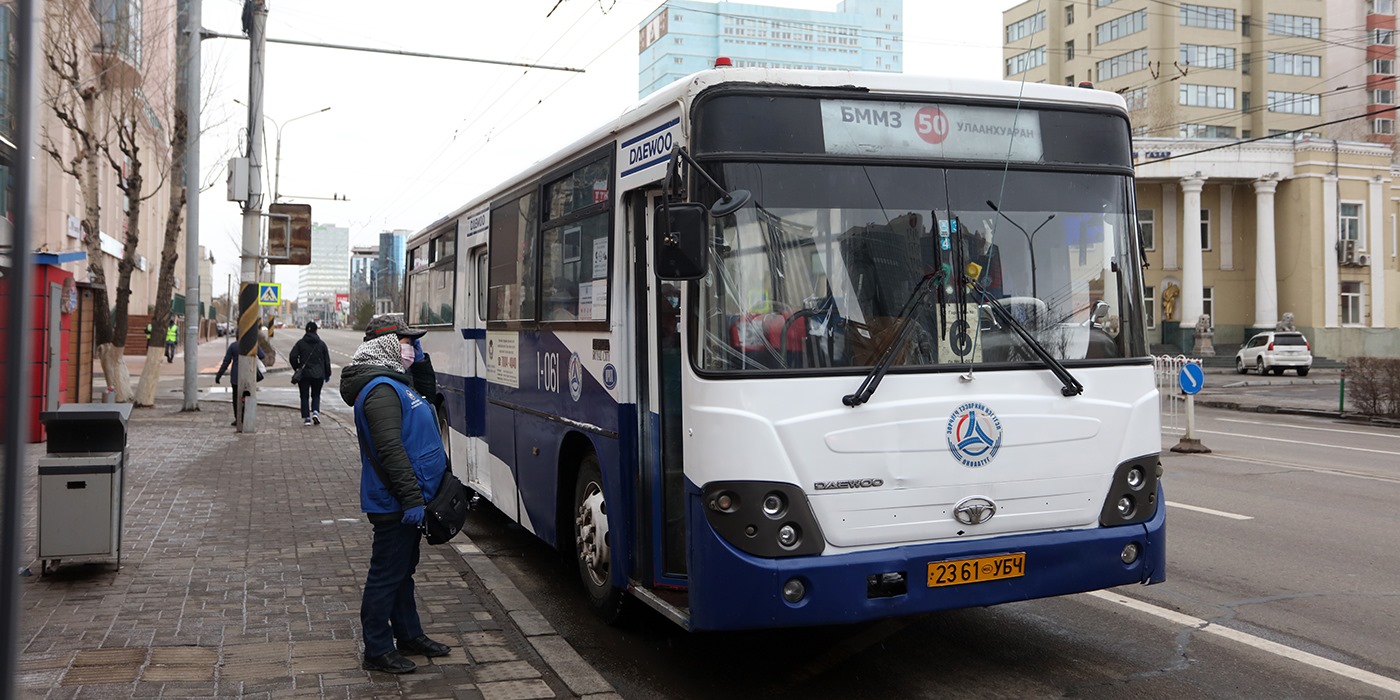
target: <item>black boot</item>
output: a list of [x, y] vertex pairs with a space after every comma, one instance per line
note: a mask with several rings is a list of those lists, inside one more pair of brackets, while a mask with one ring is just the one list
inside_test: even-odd
[[451, 647], [430, 639], [426, 634], [411, 640], [396, 640], [397, 647], [400, 652], [414, 654], [421, 654], [428, 657], [436, 657], [445, 656], [450, 653]]
[[392, 650], [385, 654], [377, 656], [365, 656], [363, 664], [363, 668], [367, 670], [398, 674], [410, 673], [416, 670], [416, 664], [405, 658], [398, 650]]

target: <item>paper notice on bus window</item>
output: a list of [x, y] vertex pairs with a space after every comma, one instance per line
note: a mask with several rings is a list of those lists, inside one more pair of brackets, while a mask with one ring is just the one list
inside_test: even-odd
[[608, 299], [608, 284], [606, 279], [596, 280], [592, 283], [592, 299], [591, 314], [590, 319], [595, 320], [602, 321], [607, 319]]
[[832, 154], [928, 157], [971, 160], [1040, 162], [1044, 152], [1038, 111], [1034, 110], [947, 104], [938, 105], [898, 102], [841, 100], [823, 100], [821, 110], [826, 152]]
[[578, 301], [577, 318], [580, 320], [592, 320], [593, 290], [593, 283], [581, 283], [578, 288]]
[[487, 379], [489, 383], [519, 388], [519, 348], [518, 333], [514, 332], [488, 331], [486, 335], [486, 351]]
[[592, 255], [592, 279], [606, 278], [608, 269], [608, 239], [604, 237], [593, 240]]

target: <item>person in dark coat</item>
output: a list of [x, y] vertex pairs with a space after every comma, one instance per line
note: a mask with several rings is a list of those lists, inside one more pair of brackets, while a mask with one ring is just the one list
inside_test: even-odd
[[294, 372], [301, 370], [297, 383], [299, 388], [301, 413], [305, 425], [320, 425], [319, 415], [320, 397], [323, 384], [331, 378], [331, 364], [327, 345], [318, 337], [318, 325], [312, 321], [307, 323], [305, 334], [294, 346], [288, 357], [288, 361]]
[[[230, 378], [231, 376], [232, 402], [234, 413], [234, 420], [231, 425], [237, 426], [238, 409], [241, 398], [238, 385], [239, 372], [238, 367], [240, 355], [238, 351], [238, 343], [234, 341], [227, 346], [223, 361], [215, 376], [215, 383], [219, 384], [227, 369], [231, 369]], [[265, 354], [262, 349], [258, 349], [257, 356], [259, 360], [265, 359]], [[261, 381], [262, 377], [260, 372], [257, 376], [257, 380]]]
[[425, 507], [438, 489], [448, 465], [432, 403], [437, 397], [434, 369], [418, 341], [425, 331], [408, 329], [392, 317], [375, 317], [366, 329], [365, 340], [341, 374], [340, 393], [344, 401], [354, 407], [361, 454], [361, 506], [373, 527], [371, 557], [360, 610], [364, 644], [363, 668], [391, 673], [410, 673], [417, 665], [403, 654], [416, 654], [433, 657], [451, 654], [451, 647], [426, 637], [416, 608], [413, 577], [418, 562]]

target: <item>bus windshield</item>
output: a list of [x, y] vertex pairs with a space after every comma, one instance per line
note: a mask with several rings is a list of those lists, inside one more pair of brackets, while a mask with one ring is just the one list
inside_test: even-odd
[[[817, 371], [834, 368], [870, 367], [889, 346], [898, 347], [893, 367], [939, 367], [1038, 362], [1026, 339], [1010, 329], [1010, 315], [1054, 358], [1067, 361], [1143, 357], [1146, 351], [1138, 289], [1141, 285], [1128, 214], [1130, 178], [1124, 175], [895, 165], [728, 163], [719, 168], [727, 187], [751, 190], [754, 204], [716, 221], [710, 273], [699, 283], [697, 367], [710, 372]], [[932, 274], [936, 290], [920, 304], [910, 303], [921, 281]], [[894, 342], [900, 327], [908, 327], [904, 341]]]

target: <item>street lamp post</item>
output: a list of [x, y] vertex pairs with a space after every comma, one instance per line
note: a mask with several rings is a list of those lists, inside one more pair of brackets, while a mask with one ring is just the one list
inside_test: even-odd
[[[275, 128], [275, 149], [273, 195], [273, 202], [276, 203], [280, 198], [280, 157], [282, 137], [282, 129], [292, 122], [329, 111], [332, 107], [328, 106], [321, 109], [289, 119], [280, 124], [269, 115], [264, 114], [263, 118], [272, 123]], [[234, 99], [234, 103], [243, 104], [240, 100]]]

